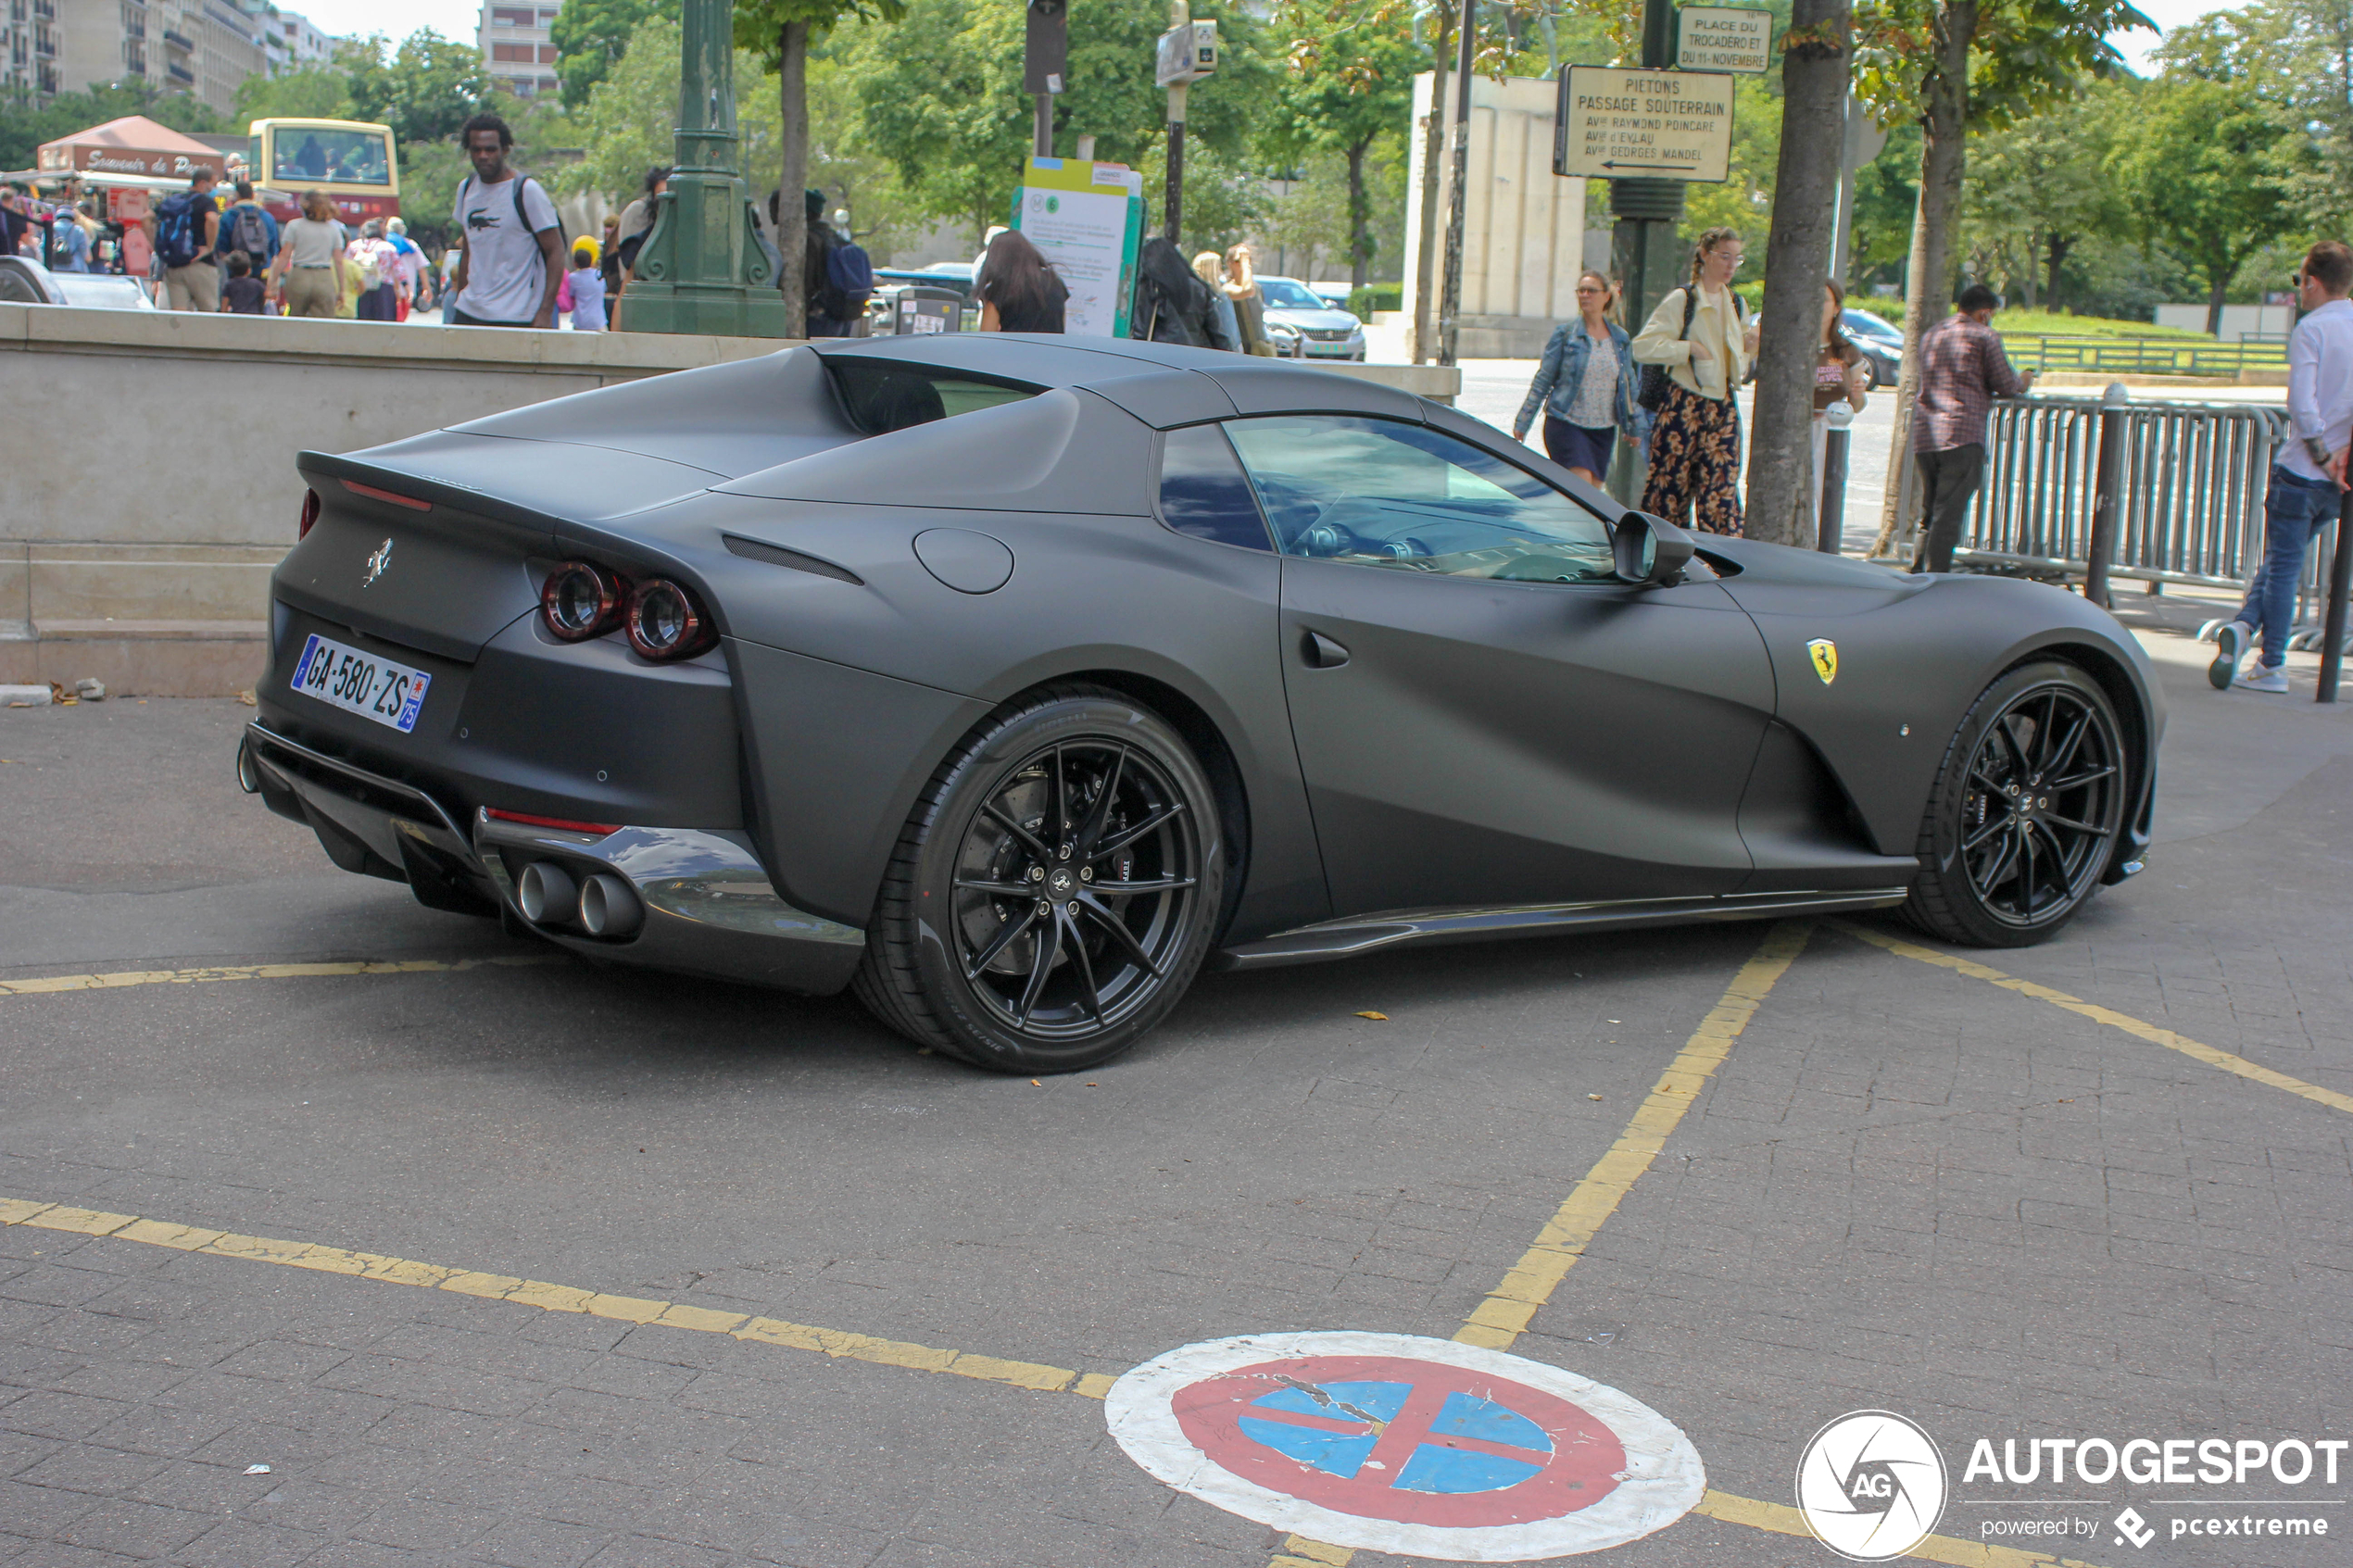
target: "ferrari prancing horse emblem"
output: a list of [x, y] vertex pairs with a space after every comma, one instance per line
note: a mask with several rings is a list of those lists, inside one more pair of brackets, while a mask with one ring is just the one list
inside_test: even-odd
[[1838, 651], [1834, 642], [1825, 637], [1810, 640], [1806, 646], [1814, 669], [1825, 685], [1833, 684], [1838, 671]]

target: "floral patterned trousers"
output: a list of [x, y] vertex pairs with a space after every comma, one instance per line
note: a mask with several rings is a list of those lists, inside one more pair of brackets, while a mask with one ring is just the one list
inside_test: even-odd
[[1670, 381], [1652, 430], [1642, 510], [1682, 526], [1692, 526], [1692, 514], [1696, 511], [1696, 526], [1701, 532], [1738, 535], [1743, 527], [1738, 490], [1739, 415], [1736, 401], [1705, 398]]

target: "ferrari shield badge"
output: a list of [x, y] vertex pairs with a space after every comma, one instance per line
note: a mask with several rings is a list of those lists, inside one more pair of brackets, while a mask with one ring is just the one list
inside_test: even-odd
[[1838, 671], [1838, 651], [1834, 642], [1825, 637], [1810, 640], [1806, 646], [1813, 668], [1825, 685], [1833, 684]]

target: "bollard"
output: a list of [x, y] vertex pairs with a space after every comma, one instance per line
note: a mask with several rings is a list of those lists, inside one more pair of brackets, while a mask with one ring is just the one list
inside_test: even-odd
[[1821, 553], [1840, 553], [1843, 543], [1844, 495], [1854, 409], [1843, 400], [1832, 403], [1826, 412], [1827, 430], [1824, 443], [1817, 548]]
[[2336, 703], [2344, 644], [2347, 631], [2347, 593], [2353, 590], [2353, 548], [2348, 548], [2348, 534], [2353, 533], [2353, 494], [2349, 494], [2342, 500], [2332, 557], [2316, 694], [2317, 703]]
[[2120, 383], [2109, 384], [2103, 397], [2096, 486], [2092, 530], [2088, 543], [2088, 566], [2083, 593], [2086, 599], [2105, 608], [2110, 608], [2108, 589], [2109, 566], [2114, 554], [2121, 500], [2121, 471], [2129, 391]]

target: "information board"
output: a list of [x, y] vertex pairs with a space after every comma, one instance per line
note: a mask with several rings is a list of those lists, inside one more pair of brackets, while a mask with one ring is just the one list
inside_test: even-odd
[[1732, 133], [1733, 77], [1721, 73], [1574, 66], [1561, 73], [1554, 164], [1554, 174], [1567, 176], [1667, 178], [1695, 182], [1721, 182], [1727, 179]]
[[1764, 73], [1770, 62], [1773, 18], [1768, 10], [1749, 7], [1683, 6], [1677, 10], [1677, 63], [1682, 70]]
[[1126, 336], [1143, 222], [1142, 175], [1121, 165], [1032, 157], [1014, 199], [1011, 223], [1042, 250], [1069, 291], [1064, 329], [1066, 335]]

